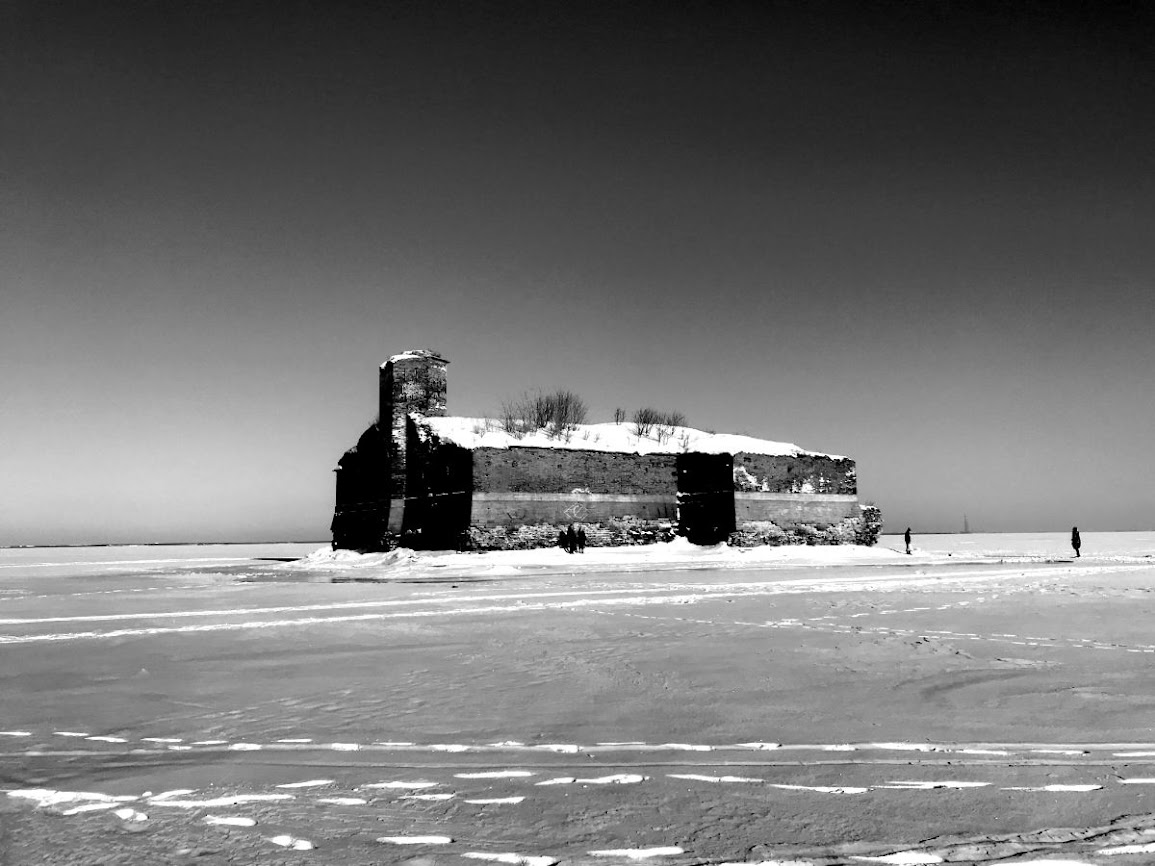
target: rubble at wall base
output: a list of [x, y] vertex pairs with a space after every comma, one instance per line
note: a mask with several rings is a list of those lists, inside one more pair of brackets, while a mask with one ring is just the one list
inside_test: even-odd
[[[559, 534], [567, 530], [568, 524], [539, 523], [514, 526], [471, 526], [466, 534], [465, 549], [481, 551], [490, 550], [512, 550], [559, 547]], [[625, 517], [618, 519], [612, 518], [605, 522], [580, 523], [586, 534], [586, 547], [607, 547], [651, 544], [672, 541], [675, 536], [674, 525], [668, 521], [653, 521]]]
[[740, 524], [736, 531], [730, 534], [728, 542], [731, 546], [744, 547], [798, 545], [850, 545], [873, 546], [882, 530], [881, 512], [875, 505], [858, 506], [862, 516], [846, 518], [830, 525], [799, 524], [784, 528], [771, 521], [750, 521]]

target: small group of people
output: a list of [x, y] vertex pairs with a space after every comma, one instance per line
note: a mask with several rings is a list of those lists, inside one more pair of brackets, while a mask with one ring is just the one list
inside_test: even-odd
[[577, 526], [570, 524], [567, 528], [560, 531], [558, 537], [558, 546], [568, 553], [584, 553], [586, 542], [586, 534], [583, 527]]
[[[1075, 552], [1075, 557], [1081, 557], [1081, 538], [1078, 526], [1072, 527], [1071, 544]], [[907, 527], [904, 534], [904, 538], [906, 550], [905, 551], [908, 555], [912, 553], [911, 545], [912, 539], [912, 529]]]

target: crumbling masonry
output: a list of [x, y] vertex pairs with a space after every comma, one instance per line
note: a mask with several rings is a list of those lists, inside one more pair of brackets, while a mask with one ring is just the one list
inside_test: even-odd
[[858, 504], [854, 461], [795, 448], [786, 453], [743, 437], [713, 437], [724, 444], [745, 441], [744, 450], [719, 452], [711, 437], [696, 430], [665, 448], [648, 441], [628, 451], [593, 447], [589, 432], [607, 425], [591, 425], [582, 434], [529, 445], [507, 436], [496, 446], [487, 443], [495, 436], [462, 436], [460, 430], [485, 431], [483, 419], [453, 419], [446, 415], [447, 361], [429, 350], [415, 350], [393, 356], [380, 370], [379, 417], [337, 464], [335, 511], [332, 526], [334, 547], [370, 551], [402, 546], [430, 549], [504, 549], [554, 546], [560, 529], [575, 523], [583, 525], [591, 546], [648, 543], [683, 535], [700, 544], [874, 544], [882, 525], [877, 508]]

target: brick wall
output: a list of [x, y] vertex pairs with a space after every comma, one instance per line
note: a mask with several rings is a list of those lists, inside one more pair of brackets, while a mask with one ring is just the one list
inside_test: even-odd
[[843, 543], [861, 533], [853, 460], [816, 456], [665, 454], [646, 455], [532, 447], [467, 449], [438, 439], [427, 427], [406, 418], [405, 500], [365, 509], [352, 500], [371, 501], [389, 487], [391, 429], [363, 437], [363, 446], [346, 456], [348, 479], [339, 476], [335, 534], [339, 523], [358, 537], [377, 534], [382, 513], [389, 517], [390, 538], [410, 547], [495, 549], [554, 545], [559, 530], [575, 522], [585, 526], [590, 545], [645, 543], [669, 538], [676, 529], [701, 544], [730, 539], [732, 543]]
[[473, 490], [477, 492], [572, 493], [575, 489], [586, 490], [592, 494], [668, 495], [672, 502], [677, 492], [676, 454], [643, 455], [514, 446], [508, 449], [478, 448], [473, 453]]
[[855, 463], [851, 459], [814, 455], [780, 456], [740, 453], [733, 456], [735, 491], [778, 493], [800, 493], [857, 494]]
[[401, 516], [404, 510], [402, 501], [407, 494], [408, 475], [406, 454], [408, 444], [407, 433], [408, 415], [413, 412], [428, 416], [442, 416], [446, 415], [447, 361], [431, 354], [423, 356], [392, 359], [379, 371], [379, 425], [390, 432], [389, 458], [390, 462], [390, 493], [393, 503], [390, 528], [394, 533], [403, 531]]
[[783, 529], [794, 528], [800, 525], [811, 525], [822, 528], [859, 515], [857, 496], [852, 494], [806, 494], [734, 492], [735, 520], [739, 531], [745, 523], [771, 521]]
[[480, 526], [512, 526], [541, 523], [564, 525], [575, 522], [588, 523], [602, 523], [628, 515], [643, 520], [674, 522], [677, 518], [677, 497], [667, 495], [563, 494], [496, 492], [496, 493], [472, 493], [470, 524]]

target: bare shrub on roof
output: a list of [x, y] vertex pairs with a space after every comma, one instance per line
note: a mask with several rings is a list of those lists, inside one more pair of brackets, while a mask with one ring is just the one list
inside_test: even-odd
[[634, 432], [638, 437], [654, 435], [659, 441], [664, 443], [670, 439], [674, 432], [674, 428], [685, 426], [686, 420], [685, 414], [679, 411], [665, 412], [646, 407], [636, 411], [633, 416]]
[[502, 402], [498, 420], [503, 431], [511, 435], [519, 437], [525, 433], [521, 410], [516, 401], [507, 400]]
[[513, 435], [521, 435], [536, 430], [544, 430], [551, 436], [568, 438], [576, 427], [587, 420], [588, 408], [583, 399], [573, 392], [560, 389], [549, 394], [538, 392], [523, 394], [519, 399], [503, 402], [500, 420], [504, 430]]

